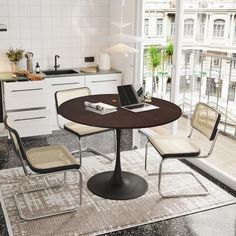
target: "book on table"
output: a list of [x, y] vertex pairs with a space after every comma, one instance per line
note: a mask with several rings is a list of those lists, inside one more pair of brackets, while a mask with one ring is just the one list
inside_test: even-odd
[[99, 114], [106, 114], [111, 113], [117, 111], [117, 107], [104, 103], [101, 102], [93, 103], [86, 101], [84, 102], [85, 108], [85, 109]]

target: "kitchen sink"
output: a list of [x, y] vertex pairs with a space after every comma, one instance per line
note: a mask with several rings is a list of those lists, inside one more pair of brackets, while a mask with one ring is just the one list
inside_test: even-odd
[[76, 74], [80, 73], [76, 71], [71, 69], [68, 69], [64, 70], [53, 70], [41, 71], [46, 75], [64, 75], [72, 74]]

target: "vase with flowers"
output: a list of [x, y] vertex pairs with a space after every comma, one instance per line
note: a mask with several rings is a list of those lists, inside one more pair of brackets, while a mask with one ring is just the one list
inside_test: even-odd
[[20, 49], [17, 49], [9, 48], [6, 53], [6, 54], [8, 58], [11, 62], [12, 68], [12, 73], [15, 75], [18, 69], [18, 64], [19, 62], [23, 57], [24, 50]]

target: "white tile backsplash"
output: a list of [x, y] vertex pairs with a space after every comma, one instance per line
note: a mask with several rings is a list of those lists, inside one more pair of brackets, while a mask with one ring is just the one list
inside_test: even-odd
[[1, 17], [8, 16], [8, 6], [0, 6], [0, 15]]
[[0, 6], [2, 7], [3, 6], [7, 6], [8, 4], [8, 0], [0, 0]]
[[[60, 55], [59, 63], [61, 68], [72, 67], [81, 67], [94, 65], [97, 63], [84, 63], [84, 56], [96, 56], [105, 49], [109, 45], [107, 43], [96, 41], [97, 36], [104, 36], [109, 33], [110, 21], [110, 15], [109, 0], [0, 0], [0, 24], [7, 24], [7, 32], [0, 32], [0, 71], [11, 71], [10, 63], [5, 54], [6, 50], [10, 47], [17, 48], [23, 48], [25, 52], [30, 51], [34, 53], [34, 65], [39, 62], [41, 69], [53, 69], [54, 63], [54, 54]], [[19, 65], [25, 70], [26, 61], [24, 57]]]

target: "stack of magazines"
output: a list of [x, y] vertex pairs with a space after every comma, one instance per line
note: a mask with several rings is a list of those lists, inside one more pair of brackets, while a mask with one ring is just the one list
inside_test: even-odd
[[100, 114], [106, 114], [111, 113], [117, 111], [117, 107], [110, 105], [100, 102], [96, 103], [93, 103], [86, 101], [84, 103], [86, 110], [87, 110]]

